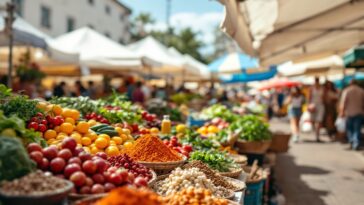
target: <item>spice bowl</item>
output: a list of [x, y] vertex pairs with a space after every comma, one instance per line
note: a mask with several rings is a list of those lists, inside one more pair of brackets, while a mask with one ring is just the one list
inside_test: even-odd
[[9, 195], [4, 193], [0, 191], [0, 201], [5, 205], [5, 204], [18, 205], [61, 205], [65, 204], [68, 195], [71, 191], [73, 188], [73, 183], [65, 180], [67, 185], [63, 188], [57, 190], [50, 193], [39, 195]]

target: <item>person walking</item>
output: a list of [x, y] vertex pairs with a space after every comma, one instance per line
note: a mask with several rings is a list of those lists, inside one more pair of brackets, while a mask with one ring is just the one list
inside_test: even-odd
[[290, 119], [290, 123], [292, 134], [293, 139], [294, 143], [299, 141], [300, 127], [299, 126], [300, 120], [302, 113], [302, 109], [304, 102], [305, 104], [305, 100], [304, 96], [301, 91], [298, 87], [294, 87], [292, 88], [291, 89], [290, 94], [287, 99], [286, 102], [288, 106], [288, 114]]
[[136, 85], [135, 89], [133, 90], [132, 97], [132, 102], [139, 103], [143, 105], [145, 100], [145, 96], [142, 90], [142, 84], [141, 82], [137, 82]]
[[308, 109], [311, 113], [311, 117], [315, 133], [316, 140], [317, 142], [321, 142], [320, 137], [320, 131], [322, 127], [322, 124], [325, 112], [324, 101], [324, 90], [322, 86], [320, 84], [320, 79], [317, 77], [315, 77], [315, 82], [309, 93], [309, 104]]
[[346, 130], [350, 145], [352, 150], [358, 150], [360, 145], [361, 135], [361, 128], [363, 124], [364, 114], [364, 90], [358, 86], [356, 81], [352, 80], [347, 88], [345, 88], [342, 94], [340, 101], [340, 117], [346, 117]]
[[66, 83], [64, 81], [60, 82], [56, 87], [55, 85], [53, 92], [53, 96], [60, 97], [61, 97], [65, 96], [66, 92], [65, 94], [65, 89]]
[[325, 81], [324, 101], [325, 110], [324, 121], [324, 125], [330, 138], [333, 140], [336, 133], [335, 121], [337, 117], [337, 110], [338, 94], [335, 87], [333, 83], [329, 81]]

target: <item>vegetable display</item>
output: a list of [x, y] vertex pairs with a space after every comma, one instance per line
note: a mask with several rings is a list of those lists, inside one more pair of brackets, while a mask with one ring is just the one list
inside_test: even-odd
[[211, 191], [206, 189], [189, 187], [189, 188], [183, 190], [172, 195], [167, 196], [164, 200], [167, 204], [180, 205], [192, 205], [199, 204], [218, 205], [227, 205], [229, 204], [227, 200], [218, 198], [212, 195]]
[[227, 172], [231, 170], [229, 169], [236, 168], [237, 166], [233, 160], [234, 159], [229, 158], [226, 153], [215, 150], [208, 150], [206, 151], [195, 151], [191, 153], [190, 161], [191, 160], [197, 160], [201, 161], [206, 164], [211, 168], [218, 171], [223, 172]]
[[216, 118], [220, 118], [228, 122], [233, 122], [238, 116], [236, 115], [230, 110], [225, 106], [220, 104], [216, 104], [202, 110], [202, 113], [209, 117], [211, 119]]
[[241, 117], [230, 125], [229, 129], [234, 131], [235, 133], [239, 134], [239, 139], [245, 140], [248, 141], [259, 141], [270, 140], [271, 138], [271, 134], [269, 130], [269, 125], [263, 121], [260, 117], [253, 115], [246, 115]]

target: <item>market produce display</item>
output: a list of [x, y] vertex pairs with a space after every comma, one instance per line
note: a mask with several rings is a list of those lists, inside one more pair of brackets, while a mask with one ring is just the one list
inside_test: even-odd
[[151, 135], [144, 135], [136, 140], [134, 144], [130, 147], [124, 149], [123, 152], [124, 153], [131, 157], [132, 159], [136, 161], [149, 162], [164, 162], [179, 161], [183, 160], [182, 156], [177, 152], [169, 147], [165, 145], [161, 139], [155, 136]]
[[212, 195], [211, 191], [207, 189], [188, 187], [187, 189], [183, 189], [182, 191], [172, 194], [164, 198], [165, 203], [169, 204], [178, 205], [194, 205], [198, 204], [219, 205], [227, 205], [229, 204], [227, 200], [225, 199], [218, 198]]
[[215, 186], [210, 179], [207, 178], [206, 175], [197, 168], [183, 169], [179, 168], [174, 169], [171, 173], [166, 179], [159, 181], [153, 186], [157, 193], [164, 196], [174, 194], [187, 188], [191, 187], [207, 189], [211, 191], [215, 196], [220, 197], [226, 197], [230, 194], [229, 190], [224, 188], [220, 186]]
[[192, 146], [187, 144], [183, 145], [180, 143], [176, 136], [172, 136], [170, 140], [165, 139], [164, 141], [163, 139], [163, 143], [169, 147], [175, 150], [188, 158], [189, 158], [189, 154], [193, 151], [193, 147]]
[[244, 115], [246, 116], [239, 117], [236, 121], [232, 123], [229, 129], [234, 130], [234, 132], [239, 134], [239, 139], [240, 139], [248, 141], [259, 141], [270, 140], [271, 138], [271, 133], [270, 133], [268, 124], [263, 122], [261, 118], [257, 116], [253, 115]]
[[195, 151], [191, 153], [190, 161], [191, 160], [199, 160], [206, 164], [211, 168], [220, 172], [227, 172], [234, 168], [237, 168], [238, 166], [234, 161], [234, 160], [228, 157], [226, 153], [214, 150], [210, 150], [206, 151]]

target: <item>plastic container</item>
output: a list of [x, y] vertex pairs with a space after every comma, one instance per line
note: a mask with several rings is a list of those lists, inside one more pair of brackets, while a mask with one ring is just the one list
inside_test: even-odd
[[169, 115], [164, 115], [163, 118], [161, 125], [161, 132], [163, 135], [167, 135], [171, 133], [171, 121], [169, 117]]
[[195, 126], [200, 127], [204, 125], [207, 121], [208, 120], [195, 119], [191, 116], [188, 116], [187, 121], [188, 126]]
[[246, 183], [247, 187], [244, 198], [244, 205], [262, 205], [263, 201], [263, 194], [264, 180], [259, 180], [261, 181], [253, 182], [248, 182]]

